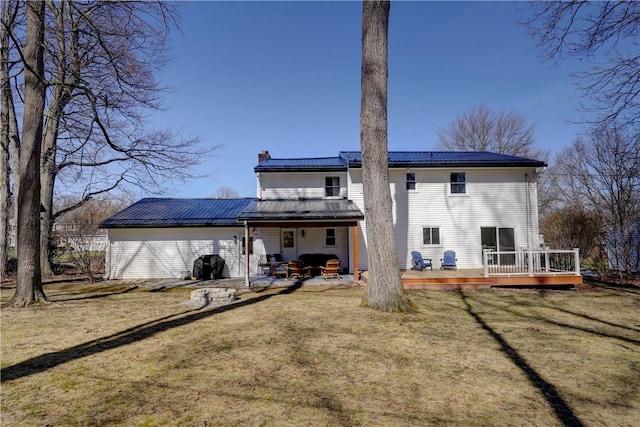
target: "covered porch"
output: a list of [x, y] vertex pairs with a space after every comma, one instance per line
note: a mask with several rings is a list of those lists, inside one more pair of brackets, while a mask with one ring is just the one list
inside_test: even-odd
[[[340, 261], [340, 271], [343, 275], [349, 273], [358, 278], [358, 222], [365, 217], [352, 201], [345, 199], [283, 199], [281, 200], [257, 200], [245, 209], [237, 219], [245, 226], [245, 244], [247, 244], [258, 229], [266, 230], [270, 237], [262, 239], [264, 253], [254, 253], [245, 247], [245, 284], [250, 287], [256, 280], [251, 271], [251, 266], [259, 255], [278, 254], [281, 258], [278, 263], [286, 267], [288, 261], [296, 260], [302, 263], [303, 259], [316, 259], [329, 254]], [[274, 269], [270, 269], [267, 280], [279, 280], [273, 277]], [[316, 269], [322, 266], [313, 264]]]

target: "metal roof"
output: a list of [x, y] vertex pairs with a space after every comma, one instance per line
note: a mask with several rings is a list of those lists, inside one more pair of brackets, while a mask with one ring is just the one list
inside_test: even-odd
[[130, 228], [153, 227], [196, 226], [221, 226], [238, 225], [237, 218], [243, 210], [247, 208], [255, 199], [251, 198], [229, 199], [181, 199], [159, 198], [146, 198], [139, 201], [106, 219], [101, 225], [102, 228]]
[[364, 214], [360, 210], [352, 201], [345, 199], [304, 199], [302, 200], [256, 200], [239, 215], [239, 220], [324, 220], [360, 220], [364, 218]]
[[[540, 167], [547, 166], [544, 162], [532, 159], [504, 154], [488, 152], [462, 151], [389, 151], [389, 168], [410, 166], [419, 167], [511, 167], [517, 166], [523, 167]], [[270, 172], [287, 171], [328, 171], [345, 170], [349, 167], [361, 167], [362, 158], [360, 151], [341, 151], [338, 157], [310, 158], [265, 159], [254, 168], [255, 172], [266, 171]]]
[[[423, 167], [481, 167], [485, 166], [490, 167], [512, 167], [516, 166], [537, 167], [547, 166], [544, 162], [532, 159], [504, 154], [488, 152], [454, 151], [389, 151], [389, 168], [410, 166]], [[346, 161], [348, 161], [349, 167], [361, 167], [362, 157], [360, 151], [342, 151], [339, 156]]]
[[264, 160], [257, 165], [253, 170], [257, 172], [262, 171], [302, 171], [325, 170], [346, 170], [347, 164], [345, 160], [340, 157], [325, 157], [323, 158], [301, 158], [279, 159], [271, 158]]

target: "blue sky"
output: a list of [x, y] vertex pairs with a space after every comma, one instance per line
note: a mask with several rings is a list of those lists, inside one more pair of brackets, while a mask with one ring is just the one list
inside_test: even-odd
[[[178, 197], [207, 197], [223, 186], [234, 188], [242, 196], [255, 196], [255, 168], [258, 152], [268, 150], [275, 158], [336, 156], [340, 150], [359, 150], [361, 2], [202, 2], [181, 2], [182, 31], [171, 34], [172, 62], [160, 75], [160, 83], [171, 88], [163, 100], [168, 110], [153, 116], [152, 126], [178, 128], [184, 136], [199, 135], [205, 144], [222, 146], [196, 171], [209, 177], [191, 181], [165, 196]], [[574, 63], [544, 63], [539, 60], [535, 44], [519, 21], [530, 13], [527, 4], [508, 2], [413, 2], [392, 1], [389, 29], [389, 97], [388, 102], [389, 150], [432, 150], [437, 142], [437, 130], [450, 124], [457, 116], [482, 103], [492, 108], [518, 111], [537, 126], [536, 137], [539, 146], [554, 153], [571, 143], [581, 128], [569, 121], [580, 119], [579, 100], [570, 81], [569, 71], [576, 71]]]

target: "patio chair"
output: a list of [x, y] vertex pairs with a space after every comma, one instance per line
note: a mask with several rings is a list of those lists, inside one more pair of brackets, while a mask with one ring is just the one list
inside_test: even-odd
[[430, 268], [433, 272], [432, 259], [424, 259], [419, 251], [411, 251], [412, 259], [412, 265], [411, 270], [419, 270], [421, 271], [426, 268]]
[[324, 267], [320, 267], [321, 272], [321, 276], [325, 281], [329, 278], [335, 278], [340, 279], [339, 271], [340, 269], [340, 261], [337, 259], [329, 259]]
[[286, 279], [289, 277], [289, 269], [288, 264], [284, 263], [282, 264], [278, 264], [272, 265], [271, 270], [271, 275], [275, 277], [280, 277]]
[[454, 251], [449, 250], [444, 252], [443, 258], [441, 258], [441, 269], [452, 269], [456, 270], [457, 268], [457, 260], [455, 251]]
[[311, 277], [310, 272], [310, 267], [303, 267], [299, 261], [295, 260], [290, 260], [288, 263], [288, 272], [287, 279], [306, 279]]

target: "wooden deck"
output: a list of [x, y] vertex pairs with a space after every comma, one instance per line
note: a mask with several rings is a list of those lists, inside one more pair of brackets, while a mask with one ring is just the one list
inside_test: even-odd
[[[545, 287], [574, 286], [582, 284], [582, 276], [570, 275], [563, 275], [505, 276], [483, 277], [483, 269], [436, 270], [402, 270], [401, 277], [404, 288], [410, 290], [426, 289], [431, 290], [479, 289], [488, 289], [492, 287]], [[360, 282], [366, 285], [368, 278], [368, 272], [364, 270], [361, 274]]]

